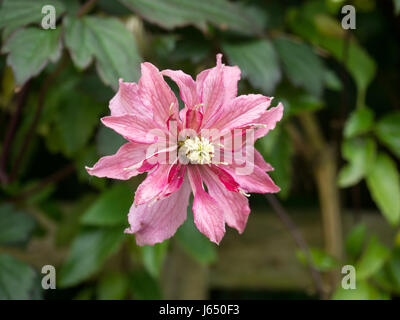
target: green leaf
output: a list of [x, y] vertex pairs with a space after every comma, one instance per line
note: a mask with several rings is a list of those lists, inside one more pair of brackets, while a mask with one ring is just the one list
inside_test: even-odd
[[356, 275], [358, 280], [364, 280], [370, 277], [378, 271], [379, 271], [389, 257], [390, 253], [389, 249], [382, 244], [380, 242], [374, 235], [370, 240], [365, 251], [364, 252], [359, 261], [355, 266], [356, 270]]
[[104, 109], [103, 105], [94, 101], [91, 97], [80, 94], [72, 96], [66, 100], [60, 111], [56, 115], [56, 128], [59, 132], [62, 144], [59, 146], [65, 155], [69, 157], [76, 155], [88, 142], [99, 122], [99, 117]]
[[156, 244], [152, 246], [147, 245], [145, 246], [139, 247], [140, 251], [141, 251], [143, 263], [146, 269], [153, 278], [159, 278], [162, 267], [167, 253], [168, 245], [168, 241], [164, 241], [164, 242]]
[[70, 253], [67, 260], [60, 270], [60, 287], [69, 287], [75, 285], [88, 278], [99, 270], [107, 259], [119, 249], [124, 239], [123, 229], [119, 227], [112, 228], [105, 228], [85, 231], [76, 237], [71, 246]]
[[391, 277], [391, 282], [396, 288], [398, 293], [399, 291], [400, 293], [400, 247], [397, 247], [393, 249], [388, 265], [388, 267], [389, 273]]
[[366, 226], [363, 224], [359, 224], [353, 228], [347, 236], [346, 239], [346, 252], [347, 254], [350, 258], [355, 259], [361, 254], [365, 240], [366, 240]]
[[366, 179], [368, 188], [374, 201], [390, 224], [397, 225], [400, 219], [400, 177], [394, 161], [387, 155], [383, 153], [380, 153], [373, 164], [369, 173]]
[[316, 54], [310, 46], [302, 42], [294, 41], [286, 37], [280, 37], [274, 40], [280, 59], [281, 58], [285, 72], [293, 85], [305, 88], [310, 93], [319, 97], [322, 93], [325, 74], [324, 66], [321, 59]]
[[127, 142], [122, 136], [118, 134], [113, 130], [107, 127], [103, 126], [101, 126], [97, 133], [96, 142], [97, 151], [99, 155], [104, 156], [108, 155], [115, 154], [122, 145]]
[[31, 299], [34, 293], [34, 288], [36, 275], [34, 270], [28, 265], [17, 260], [13, 257], [9, 255], [1, 254], [0, 257], [0, 300], [26, 300]]
[[366, 281], [356, 281], [356, 289], [345, 289], [339, 286], [331, 299], [338, 300], [386, 300], [390, 297], [385, 293], [380, 291], [376, 288], [372, 286]]
[[390, 114], [385, 115], [382, 119], [379, 120], [375, 128], [375, 132], [380, 141], [390, 149], [396, 156], [400, 158], [400, 112], [395, 112]]
[[400, 0], [393, 0], [394, 6], [394, 10], [396, 15], [399, 15], [400, 13]]
[[176, 238], [184, 250], [195, 259], [200, 263], [204, 264], [208, 264], [213, 262], [217, 259], [217, 254], [215, 246], [209, 241], [209, 239], [199, 232], [194, 223], [193, 217], [192, 206], [192, 199], [188, 207], [188, 212], [187, 219], [184, 223], [178, 230], [176, 234]]
[[128, 277], [124, 274], [120, 273], [109, 273], [103, 276], [102, 276], [97, 286], [96, 292], [97, 294], [97, 299], [102, 300], [120, 300], [125, 299], [128, 291], [129, 285], [129, 281]]
[[23, 244], [27, 242], [35, 226], [35, 221], [33, 217], [22, 211], [17, 209], [12, 205], [7, 203], [0, 206], [0, 244], [5, 245], [18, 245]]
[[250, 82], [254, 87], [262, 90], [268, 94], [272, 93], [275, 87], [281, 79], [281, 72], [279, 67], [278, 58], [273, 45], [269, 40], [254, 40], [241, 43], [224, 43], [222, 47], [232, 65], [238, 65], [240, 68], [244, 77], [248, 78]]
[[258, 143], [261, 147], [262, 154], [265, 160], [273, 166], [274, 171], [270, 172], [273, 179], [281, 189], [279, 196], [284, 198], [289, 195], [291, 185], [292, 163], [292, 157], [293, 151], [292, 142], [286, 130], [278, 129], [270, 132], [268, 136], [261, 139], [260, 138]]
[[353, 112], [351, 114], [349, 118], [346, 122], [344, 129], [344, 135], [347, 139], [367, 132], [373, 128], [374, 116], [372, 110], [365, 107], [363, 108], [359, 108]]
[[161, 299], [161, 290], [157, 282], [144, 270], [137, 270], [132, 273], [131, 277], [130, 286], [132, 292], [135, 298], [139, 300], [156, 300]]
[[320, 109], [324, 107], [324, 102], [319, 98], [307, 92], [300, 88], [295, 88], [284, 83], [279, 86], [274, 94], [276, 98], [276, 100], [282, 102], [285, 108], [285, 114], [295, 115], [301, 113], [315, 111]]
[[62, 46], [60, 40], [60, 32], [61, 28], [54, 30], [45, 30], [31, 27], [29, 28], [19, 30], [10, 37], [2, 48], [2, 53], [9, 53], [7, 60], [7, 64], [11, 66], [13, 70], [17, 84], [22, 85], [29, 79], [39, 74], [47, 64], [49, 60], [54, 63], [60, 58]]
[[200, 1], [184, 0], [121, 0], [121, 2], [149, 21], [167, 29], [171, 29], [188, 25], [193, 25], [205, 31], [207, 21], [223, 30], [230, 29], [238, 31], [247, 34], [261, 33], [263, 26], [257, 20], [253, 19], [251, 14], [238, 5], [225, 0], [204, 0]]
[[[288, 17], [288, 23], [295, 32], [316, 46], [319, 46], [328, 51], [339, 63], [343, 63], [344, 52], [347, 51], [345, 65], [355, 82], [357, 87], [357, 107], [365, 107], [365, 102], [366, 90], [376, 74], [376, 64], [366, 51], [353, 39], [349, 39], [348, 44], [344, 40], [344, 33], [339, 21], [334, 20], [325, 14], [320, 12], [319, 8], [313, 7], [319, 3], [315, 2], [306, 2], [300, 10], [293, 11]], [[328, 26], [327, 30], [322, 30], [320, 21], [328, 22]], [[347, 50], [344, 48], [348, 45]]]
[[120, 21], [114, 18], [104, 18], [87, 16], [79, 19], [70, 17], [65, 20], [66, 35], [65, 40], [67, 48], [70, 50], [72, 59], [77, 67], [82, 69], [87, 67], [95, 56], [96, 60], [96, 67], [99, 75], [104, 83], [111, 86], [114, 90], [118, 90], [118, 80], [121, 78], [127, 81], [138, 81], [140, 72], [139, 70], [141, 60], [134, 37]]
[[340, 171], [338, 175], [338, 185], [342, 188], [350, 187], [360, 182], [368, 173], [375, 159], [376, 151], [376, 145], [373, 139], [360, 139], [348, 139], [343, 141], [342, 148], [342, 155], [349, 163], [344, 166]]
[[132, 205], [134, 192], [129, 186], [121, 184], [115, 184], [109, 189], [102, 193], [98, 198], [88, 209], [82, 216], [81, 221], [83, 224], [97, 226], [123, 226], [127, 224], [127, 216], [129, 209]]
[[18, 28], [31, 23], [40, 24], [42, 20], [45, 15], [42, 12], [42, 8], [47, 5], [51, 5], [55, 7], [56, 11], [56, 17], [58, 18], [65, 12], [65, 8], [62, 2], [55, 0], [3, 0], [0, 11], [0, 29], [5, 28], [4, 32], [5, 36], [9, 35], [12, 31]]
[[[316, 248], [311, 248], [310, 251], [311, 259], [314, 266], [317, 270], [322, 271], [322, 272], [331, 270], [338, 267], [338, 262], [335, 258], [324, 251]], [[305, 254], [303, 251], [297, 251], [297, 256], [300, 261], [305, 265], [309, 265]]]

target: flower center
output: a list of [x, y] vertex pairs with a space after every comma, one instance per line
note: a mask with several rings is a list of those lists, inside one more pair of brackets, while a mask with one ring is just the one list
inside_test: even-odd
[[179, 148], [179, 155], [183, 155], [193, 164], [207, 164], [211, 163], [211, 160], [214, 155], [214, 147], [207, 138], [200, 137], [196, 137], [192, 138], [188, 138], [184, 141], [179, 142], [180, 147]]

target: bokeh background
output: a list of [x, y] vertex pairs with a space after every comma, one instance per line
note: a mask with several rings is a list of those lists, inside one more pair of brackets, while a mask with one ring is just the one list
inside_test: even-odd
[[[221, 0], [2, 0], [0, 6], [1, 51], [0, 70], [0, 299], [277, 299], [397, 299], [400, 295], [400, 180], [399, 175], [400, 139], [400, 0], [307, 0], [303, 1]], [[162, 69], [180, 69], [194, 76], [203, 69], [213, 67], [218, 52], [224, 53], [224, 63], [239, 66], [243, 72], [238, 93], [260, 93], [275, 97], [274, 102], [282, 101], [285, 107], [284, 117], [275, 130], [258, 142], [258, 148], [275, 169], [271, 175], [282, 190], [276, 197], [250, 196], [252, 212], [245, 232], [241, 235], [230, 229], [218, 247], [196, 231], [191, 215], [173, 238], [155, 246], [136, 247], [134, 236], [123, 234], [135, 190], [144, 177], [140, 176], [125, 182], [94, 178], [88, 175], [83, 167], [93, 165], [99, 157], [114, 153], [124, 141], [116, 134], [101, 125], [99, 118], [109, 114], [108, 103], [118, 88], [118, 79], [138, 81], [140, 62], [149, 61]], [[57, 290], [42, 290], [43, 265], [54, 265], [57, 272]], [[57, 29], [42, 30], [42, 6], [53, 4], [57, 14]], [[356, 30], [343, 30], [341, 8], [348, 3], [356, 9]], [[341, 286], [343, 265], [356, 267], [356, 290], [344, 290]]]

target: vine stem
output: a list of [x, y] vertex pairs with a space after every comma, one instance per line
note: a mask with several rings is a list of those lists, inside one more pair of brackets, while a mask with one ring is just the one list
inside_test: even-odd
[[28, 93], [29, 87], [30, 82], [27, 82], [22, 88], [18, 96], [17, 102], [16, 109], [12, 117], [7, 130], [4, 141], [2, 153], [0, 159], [0, 182], [4, 184], [8, 183], [8, 176], [6, 173], [7, 160], [10, 149], [17, 127], [19, 118], [20, 118], [23, 108], [25, 104]]
[[315, 268], [310, 252], [308, 245], [301, 233], [294, 222], [279, 201], [275, 195], [265, 194], [265, 197], [271, 206], [277, 214], [292, 236], [298, 248], [302, 250], [305, 255], [311, 274], [314, 284], [316, 290], [321, 300], [326, 298], [323, 284], [322, 277], [319, 271]]
[[53, 183], [59, 182], [60, 181], [67, 177], [75, 171], [75, 167], [74, 164], [69, 164], [60, 170], [54, 173], [41, 181], [36, 185], [24, 192], [20, 194], [15, 198], [12, 200], [17, 200], [26, 198], [42, 190], [47, 186]]
[[95, 6], [98, 1], [99, 0], [89, 0], [83, 4], [78, 11], [77, 16], [80, 17], [84, 16], [87, 13]]
[[22, 146], [19, 151], [13, 168], [8, 182], [10, 183], [14, 181], [17, 176], [19, 167], [21, 163], [28, 148], [40, 119], [41, 114], [44, 106], [45, 99], [48, 89], [53, 82], [56, 77], [58, 76], [65, 66], [67, 61], [66, 57], [64, 56], [59, 64], [55, 70], [51, 73], [48, 76], [45, 80], [41, 88], [38, 99], [37, 107], [35, 113], [34, 118], [27, 132], [26, 137]]

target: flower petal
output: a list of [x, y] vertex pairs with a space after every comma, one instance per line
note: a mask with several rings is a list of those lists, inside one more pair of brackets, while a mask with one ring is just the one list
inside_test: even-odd
[[225, 105], [219, 119], [215, 119], [212, 127], [217, 128], [225, 132], [231, 130], [235, 128], [239, 128], [243, 126], [251, 123], [255, 120], [259, 118], [266, 111], [270, 104], [271, 98], [258, 94], [251, 94], [247, 95], [242, 95], [235, 98]]
[[152, 110], [143, 105], [139, 95], [139, 86], [135, 83], [124, 82], [121, 78], [119, 81], [119, 89], [115, 96], [111, 100], [109, 106], [112, 116], [119, 116], [127, 114], [141, 116], [145, 119], [152, 120]]
[[151, 144], [157, 141], [166, 141], [167, 139], [166, 134], [160, 129], [155, 128], [152, 123], [145, 122], [141, 121], [136, 115], [123, 115], [121, 116], [113, 116], [103, 117], [101, 120], [104, 125], [112, 129], [125, 138], [130, 141], [135, 142], [147, 144]]
[[175, 71], [167, 69], [169, 70], [163, 70], [161, 73], [166, 76], [170, 77], [178, 86], [180, 91], [180, 96], [186, 107], [190, 109], [199, 104], [200, 104], [200, 99], [197, 93], [196, 88], [196, 84], [192, 77], [180, 70]]
[[203, 103], [204, 123], [205, 127], [210, 128], [215, 118], [217, 118], [222, 111], [221, 107], [237, 96], [237, 84], [240, 78], [240, 69], [236, 66], [226, 66], [222, 64], [222, 54], [217, 54], [217, 63], [216, 67], [204, 71], [199, 74], [196, 79], [197, 90], [198, 94], [201, 98], [201, 102]]
[[208, 190], [209, 194], [215, 199], [219, 199], [224, 213], [224, 218], [226, 223], [231, 227], [235, 228], [241, 233], [244, 231], [250, 211], [248, 200], [245, 196], [240, 193], [227, 190], [219, 181], [217, 176], [206, 167], [203, 168], [201, 173]]
[[271, 108], [263, 113], [258, 119], [254, 121], [256, 125], [264, 125], [268, 126], [265, 128], [261, 128], [256, 130], [255, 134], [255, 138], [256, 140], [266, 135], [269, 131], [274, 129], [276, 125], [276, 123], [280, 121], [282, 118], [284, 109], [282, 104], [280, 103], [279, 102], [278, 106]]
[[[146, 158], [146, 154], [148, 146], [143, 144], [133, 143], [135, 142], [130, 142], [125, 144], [118, 150], [116, 154], [109, 156], [102, 157], [92, 168], [86, 167], [87, 172], [91, 175], [99, 177], [106, 177], [116, 179], [126, 180], [143, 172], [144, 171], [140, 170], [141, 162]], [[134, 166], [139, 164], [138, 168], [133, 169], [127, 169]]]
[[280, 191], [280, 188], [277, 186], [266, 172], [258, 166], [247, 163], [247, 165], [253, 166], [248, 168], [248, 174], [239, 174], [241, 173], [239, 169], [243, 169], [243, 167], [231, 165], [232, 166], [224, 166], [224, 169], [230, 173], [235, 180], [241, 187], [241, 188], [247, 192], [254, 193], [275, 193]]
[[153, 204], [143, 204], [138, 206], [132, 205], [128, 217], [130, 228], [125, 229], [125, 233], [135, 234], [136, 238], [136, 242], [138, 246], [147, 245], [152, 245], [163, 241], [173, 236], [177, 230], [183, 223], [186, 219], [187, 213], [187, 208], [191, 191], [187, 181], [184, 181], [178, 191], [163, 199], [158, 201]]
[[185, 170], [184, 171], [185, 167], [177, 164], [171, 166], [171, 165], [163, 164], [165, 165], [159, 165], [155, 170], [148, 174], [146, 178], [139, 186], [135, 194], [135, 198], [134, 202], [137, 206], [153, 200], [157, 201], [177, 191], [180, 187], [183, 182]]
[[213, 242], [219, 244], [225, 233], [225, 225], [223, 212], [215, 199], [210, 196], [203, 188], [201, 175], [197, 166], [190, 166], [188, 169], [188, 177], [194, 194], [193, 207], [194, 222], [199, 231], [208, 237]]
[[154, 119], [160, 126], [164, 127], [172, 114], [177, 121], [178, 119], [178, 113], [179, 107], [177, 99], [173, 92], [166, 82], [158, 69], [150, 63], [146, 62], [141, 64], [141, 71], [142, 75], [139, 82], [139, 89], [141, 100], [146, 107], [152, 110]]

